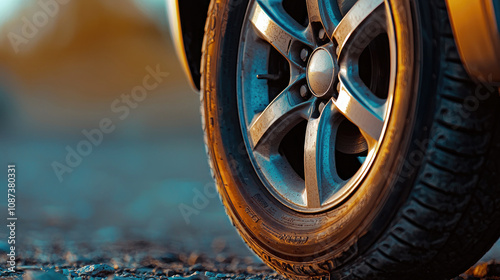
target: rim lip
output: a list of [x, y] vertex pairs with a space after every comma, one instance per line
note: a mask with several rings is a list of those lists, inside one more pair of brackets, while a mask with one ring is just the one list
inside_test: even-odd
[[[323, 97], [328, 94], [328, 92], [332, 90], [332, 85], [333, 85], [335, 81], [339, 71], [338, 70], [339, 67], [336, 62], [330, 51], [322, 46], [321, 47], [317, 47], [311, 54], [308, 61], [306, 68], [306, 78], [307, 84], [309, 89], [313, 95], [319, 98]], [[333, 69], [333, 74], [330, 80], [330, 82], [326, 90], [320, 94], [316, 95], [314, 90], [312, 88], [309, 81], [309, 66], [315, 53], [319, 51], [326, 51], [328, 54], [334, 68]]]
[[[249, 18], [252, 11], [252, 6], [258, 4], [256, 0], [250, 0], [247, 7], [240, 34], [236, 69], [237, 105], [241, 131], [245, 145], [246, 151], [249, 157], [254, 170], [262, 183], [272, 196], [284, 205], [292, 210], [307, 214], [311, 214], [323, 212], [338, 206], [350, 196], [359, 186], [364, 180], [372, 168], [385, 138], [394, 104], [394, 97], [396, 81], [397, 67], [397, 40], [395, 32], [394, 19], [389, 6], [388, 0], [384, 0], [384, 7], [387, 17], [387, 28], [386, 33], [388, 37], [389, 45], [390, 67], [388, 93], [386, 105], [386, 109], [384, 113], [384, 124], [375, 148], [369, 150], [365, 160], [355, 174], [344, 182], [340, 189], [336, 192], [318, 208], [312, 208], [305, 206], [295, 204], [277, 190], [267, 178], [261, 168], [251, 147], [251, 141], [248, 135], [247, 129], [251, 122], [246, 122], [246, 113], [243, 95], [245, 89], [242, 75], [243, 61], [244, 52], [248, 37], [248, 33], [253, 32], [255, 37], [255, 31], [253, 31]], [[339, 64], [339, 68], [336, 74], [339, 74], [345, 66]], [[318, 46], [314, 50], [312, 54], [324, 46]], [[265, 43], [270, 49], [275, 48], [267, 42]], [[269, 61], [270, 50], [266, 54]], [[306, 83], [309, 85], [306, 71]], [[294, 77], [290, 75], [290, 83]], [[332, 79], [332, 84], [335, 80], [336, 79]]]

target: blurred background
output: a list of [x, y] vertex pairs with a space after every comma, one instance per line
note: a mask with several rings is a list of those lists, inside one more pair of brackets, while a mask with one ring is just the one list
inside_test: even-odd
[[[56, 240], [84, 242], [113, 242], [140, 240], [173, 245], [190, 250], [213, 252], [223, 250], [236, 255], [251, 256], [227, 218], [218, 197], [213, 195], [214, 188], [205, 154], [199, 114], [199, 95], [190, 88], [178, 62], [168, 31], [165, 0], [66, 0], [62, 1], [2, 0], [0, 4], [0, 177], [6, 183], [8, 162], [17, 164], [17, 210], [19, 243], [48, 243]], [[79, 144], [88, 139], [81, 131], [98, 129], [102, 119], [109, 119], [115, 128], [112, 132], [103, 134], [102, 142], [96, 146], [73, 167], [67, 165], [68, 150], [77, 150]], [[149, 73], [147, 67], [169, 73], [139, 102], [125, 103], [123, 95], [130, 95]], [[6, 199], [0, 197], [0, 218], [5, 221], [7, 205]], [[7, 230], [0, 230], [0, 246], [6, 247]], [[129, 113], [112, 109], [114, 103], [127, 107]], [[499, 258], [498, 250], [492, 250], [484, 259]], [[39, 3], [63, 3], [51, 8]], [[54, 166], [66, 172], [58, 176]]]
[[[144, 240], [190, 247], [196, 250], [212, 250], [214, 245], [237, 254], [250, 255], [226, 217], [218, 197], [213, 196], [214, 186], [209, 170], [204, 148], [199, 110], [199, 95], [191, 89], [179, 64], [169, 35], [164, 0], [73, 0], [67, 1], [1, 0], [0, 5], [0, 142], [1, 167], [14, 162], [17, 166], [17, 203], [18, 229], [17, 238], [26, 243], [46, 243], [56, 240], [92, 242], [117, 242], [125, 240]], [[87, 139], [81, 131], [98, 129], [102, 118], [110, 119], [115, 127], [114, 131], [103, 135], [102, 143], [93, 146], [92, 150], [78, 165], [62, 175], [61, 182], [54, 169], [55, 162], [66, 165], [67, 148], [76, 150], [79, 143]], [[143, 80], [149, 73], [146, 67], [168, 73], [144, 99], [130, 106], [122, 100], [122, 95], [130, 95], [136, 86], [143, 86]], [[7, 200], [0, 198], [0, 218], [5, 221], [7, 214]], [[123, 111], [112, 110], [112, 102], [118, 102], [116, 107], [129, 108], [127, 117]], [[4, 247], [8, 231], [1, 229], [0, 240]], [[0, 175], [6, 182], [7, 174], [5, 169]], [[58, 3], [47, 8], [43, 3]]]

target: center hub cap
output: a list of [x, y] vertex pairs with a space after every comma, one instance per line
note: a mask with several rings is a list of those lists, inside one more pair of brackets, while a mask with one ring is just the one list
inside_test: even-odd
[[307, 66], [307, 79], [308, 85], [312, 93], [317, 97], [323, 97], [328, 95], [332, 92], [332, 88], [337, 76], [338, 71], [338, 67], [335, 59], [327, 49], [323, 48], [318, 48], [312, 54]]

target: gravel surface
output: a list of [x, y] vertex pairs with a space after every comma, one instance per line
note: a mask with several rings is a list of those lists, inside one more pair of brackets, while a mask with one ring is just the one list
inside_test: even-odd
[[[161, 245], [145, 242], [121, 243], [93, 245], [83, 243], [67, 245], [53, 244], [49, 246], [33, 246], [23, 249], [17, 259], [17, 273], [11, 273], [0, 267], [0, 279], [35, 279], [39, 280], [52, 279], [159, 279], [179, 280], [184, 279], [190, 280], [243, 279], [258, 279], [267, 280], [283, 278], [255, 257], [244, 257], [228, 254], [224, 244], [220, 242], [213, 245], [210, 254], [197, 252], [187, 253], [175, 246]], [[500, 279], [500, 262], [489, 261], [491, 262], [479, 264], [453, 280]], [[7, 260], [6, 254], [2, 252], [0, 259], [3, 265]]]
[[[175, 246], [159, 245], [146, 242], [134, 242], [132, 243], [121, 243], [94, 245], [84, 244], [37, 246], [23, 249], [17, 259], [17, 272], [13, 274], [9, 273], [4, 269], [0, 269], [0, 278], [5, 279], [132, 279], [168, 279], [172, 280], [183, 279], [195, 280], [200, 279], [284, 279], [255, 257], [241, 257], [226, 252], [224, 243], [215, 242], [211, 253], [194, 252], [186, 253]], [[0, 262], [4, 265], [7, 261], [6, 254], [2, 252]]]

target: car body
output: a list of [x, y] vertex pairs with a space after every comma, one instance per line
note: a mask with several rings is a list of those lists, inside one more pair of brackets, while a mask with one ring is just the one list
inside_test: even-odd
[[184, 70], [194, 90], [200, 90], [200, 68], [202, 45], [205, 25], [207, 18], [208, 7], [211, 0], [167, 0], [167, 9], [170, 29], [175, 48]]
[[[500, 1], [492, 0], [459, 1], [454, 0], [447, 0], [448, 11], [450, 15], [454, 34], [462, 61], [471, 77], [481, 82], [497, 86], [500, 85]], [[210, 0], [166, 0], [171, 32], [177, 53], [184, 69], [194, 90], [200, 90], [200, 64], [205, 24], [210, 19], [207, 13]]]

